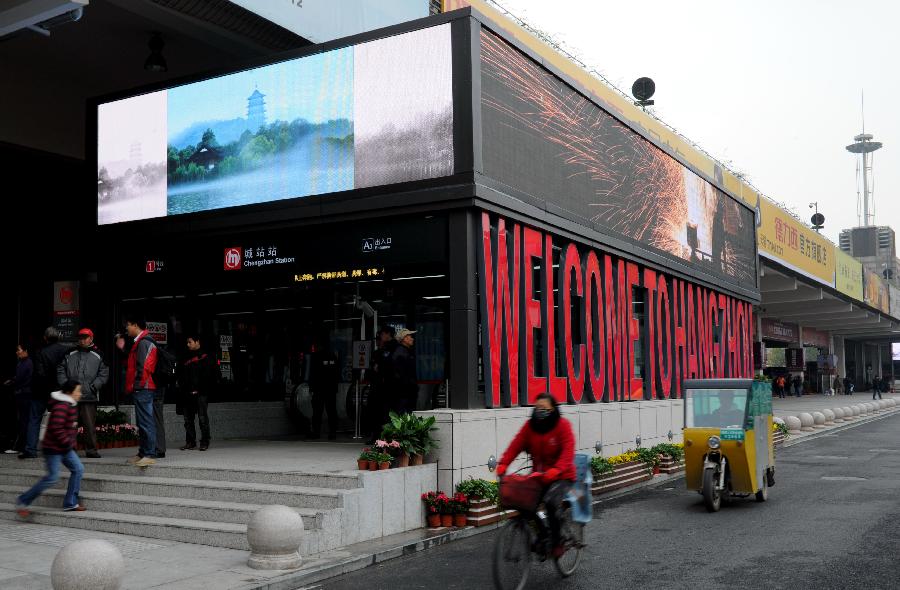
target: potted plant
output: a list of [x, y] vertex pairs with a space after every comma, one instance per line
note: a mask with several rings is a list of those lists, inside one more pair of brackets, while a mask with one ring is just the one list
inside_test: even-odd
[[470, 478], [459, 483], [456, 488], [457, 492], [465, 495], [468, 499], [470, 503], [482, 500], [486, 500], [492, 504], [497, 504], [499, 495], [499, 488], [497, 482], [469, 477]]
[[441, 526], [446, 528], [453, 527], [453, 505], [450, 498], [441, 492], [438, 498], [438, 507], [441, 517]]
[[638, 460], [644, 463], [651, 472], [651, 473], [655, 475], [659, 473], [660, 458], [658, 453], [652, 449], [646, 448], [638, 448], [636, 451]]
[[386, 440], [380, 439], [375, 442], [377, 452], [385, 453], [392, 457], [392, 461], [396, 456], [399, 467], [404, 467], [409, 465], [409, 455], [401, 450], [401, 444], [395, 440], [388, 441]]
[[[396, 442], [400, 455], [401, 467], [404, 461], [407, 466], [410, 462], [410, 458], [417, 450], [415, 443], [417, 430], [416, 425], [416, 417], [411, 414], [407, 414], [399, 415], [394, 412], [390, 412], [389, 417], [389, 421], [384, 427], [382, 433], [382, 439]], [[404, 454], [407, 458], [404, 460]]]
[[441, 526], [441, 506], [443, 502], [443, 498], [447, 498], [442, 491], [430, 491], [422, 494], [421, 498], [426, 508], [426, 515], [428, 527], [433, 528], [437, 528]]
[[424, 417], [412, 416], [415, 420], [414, 427], [414, 438], [413, 443], [415, 450], [412, 460], [412, 465], [421, 465], [424, 461], [424, 457], [433, 450], [438, 447], [437, 442], [434, 438], [431, 433], [437, 429], [434, 425], [436, 420], [434, 416]]
[[469, 499], [465, 494], [458, 492], [453, 495], [453, 496], [450, 502], [450, 507], [453, 514], [453, 526], [460, 528], [466, 527], [467, 523], [466, 513], [469, 508]]
[[363, 449], [358, 458], [358, 470], [368, 470], [369, 466], [369, 459], [371, 451], [370, 448], [367, 447]]
[[374, 454], [373, 459], [377, 466], [379, 470], [386, 470], [391, 467], [392, 457], [389, 453], [375, 451]]

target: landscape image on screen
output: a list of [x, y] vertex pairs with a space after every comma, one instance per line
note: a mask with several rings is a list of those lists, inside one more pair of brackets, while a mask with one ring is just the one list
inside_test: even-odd
[[351, 189], [353, 185], [353, 49], [344, 48], [174, 88], [168, 91], [168, 137], [167, 150], [168, 214], [188, 213]]
[[452, 69], [450, 24], [437, 26], [179, 86], [145, 95], [98, 105], [98, 222], [102, 224], [183, 214], [345, 191], [365, 187], [453, 175], [453, 142]]
[[554, 203], [608, 234], [620, 236], [721, 277], [755, 286], [754, 213], [684, 166], [495, 35], [483, 29], [481, 38], [483, 154], [485, 174], [515, 189]]
[[100, 105], [98, 109], [98, 223], [103, 224], [157, 217], [166, 215], [166, 91], [160, 91]]

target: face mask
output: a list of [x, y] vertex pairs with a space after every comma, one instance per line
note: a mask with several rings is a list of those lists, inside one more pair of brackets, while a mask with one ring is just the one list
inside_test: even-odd
[[536, 408], [533, 412], [533, 418], [539, 421], [544, 420], [549, 417], [553, 413], [552, 410]]

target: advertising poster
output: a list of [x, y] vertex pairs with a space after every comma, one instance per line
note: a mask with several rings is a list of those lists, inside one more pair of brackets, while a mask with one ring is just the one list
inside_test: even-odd
[[834, 245], [823, 236], [806, 227], [766, 198], [761, 198], [761, 216], [762, 222], [758, 230], [758, 242], [760, 255], [777, 261], [807, 277], [829, 285], [834, 285], [836, 259]]
[[481, 30], [483, 155], [485, 175], [525, 193], [550, 202], [580, 217], [603, 233], [622, 238], [721, 278], [745, 285], [756, 286], [756, 265], [753, 212], [649, 142], [492, 33]]
[[452, 69], [450, 25], [446, 24], [303, 57], [98, 105], [98, 223], [103, 224], [191, 213], [350, 190], [357, 188], [453, 175], [452, 98]]
[[836, 259], [835, 282], [835, 288], [840, 292], [853, 298], [858, 301], [864, 301], [863, 276], [863, 268], [861, 263], [839, 249], [834, 249]]
[[887, 283], [876, 273], [865, 271], [865, 303], [885, 313], [890, 313], [890, 295]]
[[149, 321], [146, 322], [147, 330], [149, 334], [157, 344], [166, 345], [168, 344], [168, 324], [165, 322], [153, 322]]
[[900, 316], [900, 290], [892, 285], [889, 285], [889, 312], [891, 316], [896, 318]]
[[54, 281], [53, 327], [58, 331], [60, 342], [73, 343], [77, 341], [77, 332], [80, 327], [79, 317], [80, 313], [79, 295], [80, 285], [79, 281]]

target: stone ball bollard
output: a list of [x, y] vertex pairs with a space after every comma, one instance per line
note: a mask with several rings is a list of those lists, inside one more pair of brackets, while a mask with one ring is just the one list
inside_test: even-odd
[[804, 412], [799, 414], [798, 417], [801, 423], [801, 431], [806, 431], [804, 432], [812, 431], [814, 426], [814, 419], [812, 415], [808, 413]]
[[58, 552], [52, 563], [51, 570], [51, 582], [53, 590], [119, 590], [122, 586], [125, 569], [124, 559], [118, 549], [108, 541], [97, 539], [88, 539], [71, 543]]
[[888, 409], [889, 408], [891, 404], [888, 402], [891, 401], [886, 399], [884, 400], [880, 400], [879, 403], [884, 410]]
[[845, 414], [843, 408], [837, 407], [831, 410], [834, 415], [834, 423], [840, 423], [844, 422], [844, 416]]
[[783, 419], [790, 433], [797, 433], [801, 431], [802, 425], [801, 421], [798, 417], [792, 416], [788, 416]]
[[850, 406], [845, 406], [841, 408], [843, 410], [844, 414], [844, 420], [847, 421], [852, 421], [854, 418], [853, 411]]
[[825, 425], [834, 425], [836, 416], [834, 411], [830, 409], [825, 409], [821, 411], [825, 418]]
[[304, 530], [301, 516], [289, 507], [280, 505], [269, 505], [261, 508], [252, 516], [247, 526], [247, 537], [251, 550], [251, 555], [248, 561], [250, 567], [256, 569], [279, 570], [295, 569], [300, 567], [302, 560], [299, 549]]
[[897, 404], [897, 400], [894, 398], [890, 398], [885, 400], [888, 404], [888, 407], [895, 407]]
[[819, 411], [815, 411], [811, 413], [814, 421], [814, 428], [824, 428], [826, 421], [826, 417], [824, 413]]
[[854, 418], [858, 417], [862, 415], [862, 411], [860, 406], [857, 404], [855, 404], [850, 406], [851, 410], [853, 413]]

